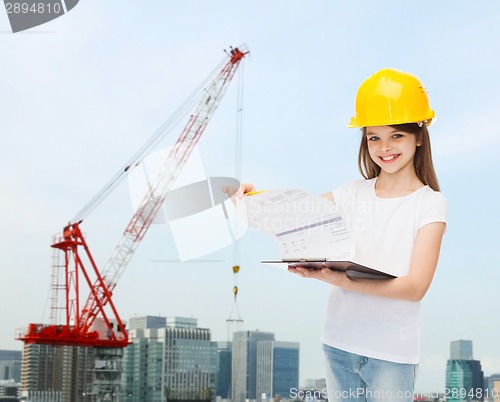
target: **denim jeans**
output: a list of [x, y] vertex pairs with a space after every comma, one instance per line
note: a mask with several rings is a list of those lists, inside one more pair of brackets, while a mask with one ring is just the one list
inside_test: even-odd
[[325, 357], [327, 389], [329, 402], [370, 402], [374, 401], [381, 402], [413, 402], [414, 385], [418, 368], [418, 364], [402, 364], [363, 356], [343, 351], [327, 345], [322, 345]]

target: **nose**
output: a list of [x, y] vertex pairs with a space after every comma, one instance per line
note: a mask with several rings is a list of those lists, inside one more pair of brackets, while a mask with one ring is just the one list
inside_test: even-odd
[[380, 143], [380, 150], [383, 152], [388, 152], [392, 149], [392, 145], [390, 140], [381, 140]]

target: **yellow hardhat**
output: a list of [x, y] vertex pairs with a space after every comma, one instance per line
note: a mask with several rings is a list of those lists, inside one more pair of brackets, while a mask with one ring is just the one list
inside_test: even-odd
[[412, 74], [395, 69], [382, 69], [368, 78], [362, 83], [357, 92], [355, 108], [356, 115], [351, 118], [348, 128], [356, 128], [369, 126], [392, 125], [416, 122], [423, 122], [428, 126], [435, 115], [434, 111], [430, 109], [429, 99], [425, 88], [420, 80]]

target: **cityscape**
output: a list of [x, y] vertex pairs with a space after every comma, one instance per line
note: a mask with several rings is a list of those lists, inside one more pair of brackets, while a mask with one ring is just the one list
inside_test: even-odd
[[[0, 350], [0, 401], [61, 402], [93, 402], [97, 401], [136, 402], [190, 401], [215, 402], [316, 401], [328, 399], [325, 378], [299, 380], [300, 344], [292, 339], [277, 339], [272, 332], [256, 330], [234, 331], [231, 341], [214, 341], [210, 329], [198, 327], [198, 319], [185, 317], [140, 316], [130, 318], [128, 325], [130, 344], [127, 348], [108, 348], [96, 353], [97, 348], [85, 347], [26, 344], [23, 351], [11, 350]], [[425, 394], [415, 393], [413, 401], [500, 401], [500, 372], [485, 376], [479, 361], [473, 358], [473, 344], [471, 340], [450, 341], [450, 352], [446, 367], [446, 388]], [[103, 395], [97, 395], [96, 389], [108, 391]]]
[[[208, 176], [229, 175], [253, 182], [258, 190], [290, 186], [321, 194], [359, 176], [357, 161], [360, 133], [346, 127], [354, 109], [354, 94], [362, 79], [380, 68], [400, 68], [422, 76], [437, 114], [431, 128], [433, 158], [443, 193], [449, 201], [449, 223], [435, 277], [422, 305], [422, 351], [415, 400], [496, 400], [499, 392], [500, 352], [498, 345], [498, 321], [490, 308], [500, 302], [497, 242], [500, 217], [491, 206], [500, 195], [496, 176], [500, 138], [494, 117], [500, 107], [498, 71], [500, 2], [403, 2], [343, 1], [257, 2], [115, 2], [83, 1], [69, 13], [27, 33], [12, 33], [7, 8], [2, 21], [2, 156], [2, 274], [0, 344], [0, 399], [53, 401], [144, 400], [185, 398], [221, 401], [243, 396], [249, 400], [324, 400], [323, 360], [318, 339], [328, 287], [323, 283], [308, 281], [261, 265], [260, 260], [277, 257], [274, 241], [249, 231], [241, 241], [239, 258], [232, 246], [196, 261], [180, 264], [171, 229], [158, 225], [147, 235], [113, 293], [114, 301], [126, 327], [126, 348], [94, 348], [59, 346], [14, 341], [14, 329], [36, 323], [72, 328], [79, 313], [98, 310], [77, 308], [67, 321], [54, 320], [53, 290], [63, 284], [53, 282], [52, 258], [50, 236], [80, 219], [68, 220], [116, 173], [130, 171], [127, 160], [196, 87], [221, 60], [233, 59], [235, 47], [251, 50], [211, 121], [198, 146]], [[124, 184], [82, 224], [100, 268], [104, 266], [132, 213], [128, 187]], [[247, 330], [226, 337], [224, 325], [233, 283], [229, 267], [241, 264], [240, 300]], [[165, 316], [156, 327], [142, 327], [130, 317]], [[298, 353], [298, 382], [284, 367]], [[273, 380], [284, 371], [285, 395]], [[211, 96], [199, 99], [202, 106], [214, 104]], [[182, 130], [174, 129], [168, 142], [173, 143]], [[237, 380], [245, 374], [253, 383]], [[98, 400], [96, 387], [105, 392]], [[101, 341], [109, 341], [105, 329]]]

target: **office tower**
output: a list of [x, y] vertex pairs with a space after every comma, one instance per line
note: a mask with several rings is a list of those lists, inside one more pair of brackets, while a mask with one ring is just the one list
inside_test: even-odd
[[216, 397], [223, 399], [230, 399], [231, 380], [232, 358], [232, 342], [217, 342], [218, 363], [217, 378]]
[[184, 328], [196, 328], [197, 326], [197, 319], [195, 318], [183, 317], [167, 317], [166, 320], [167, 327]]
[[446, 389], [448, 393], [448, 401], [461, 401], [484, 400], [484, 377], [480, 362], [473, 359], [472, 348], [472, 341], [459, 340], [450, 343], [450, 358], [447, 362], [446, 375]]
[[262, 341], [257, 343], [257, 368], [256, 391], [256, 401], [267, 400], [281, 396], [283, 398], [289, 398], [291, 388], [298, 389], [299, 383], [299, 344], [294, 342]]
[[238, 331], [233, 334], [232, 365], [232, 375], [231, 398], [232, 402], [245, 402], [247, 399], [252, 400], [256, 400], [257, 352], [257, 343], [260, 341], [274, 340], [274, 333], [255, 331]]
[[129, 330], [136, 329], [143, 329], [162, 328], [166, 327], [166, 317], [156, 316], [140, 316], [138, 317], [134, 317], [130, 318], [129, 323]]
[[131, 329], [129, 335], [133, 343], [125, 350], [124, 362], [125, 372], [125, 402], [159, 402], [179, 400], [188, 401], [215, 401], [215, 394], [217, 363], [217, 345], [211, 341], [210, 329], [198, 328], [196, 318], [178, 318], [172, 319], [167, 318], [165, 328], [151, 328]]
[[0, 350], [0, 380], [13, 380], [18, 383], [20, 383], [21, 379], [22, 351], [10, 350]]
[[239, 331], [234, 333], [233, 338], [232, 361], [232, 381], [231, 396], [232, 402], [244, 402], [248, 400], [261, 400], [263, 395], [289, 397], [290, 388], [298, 387], [299, 359], [299, 347], [297, 343], [275, 341], [273, 333], [254, 331]]
[[458, 340], [450, 342], [450, 360], [473, 360], [473, 355], [472, 340]]

